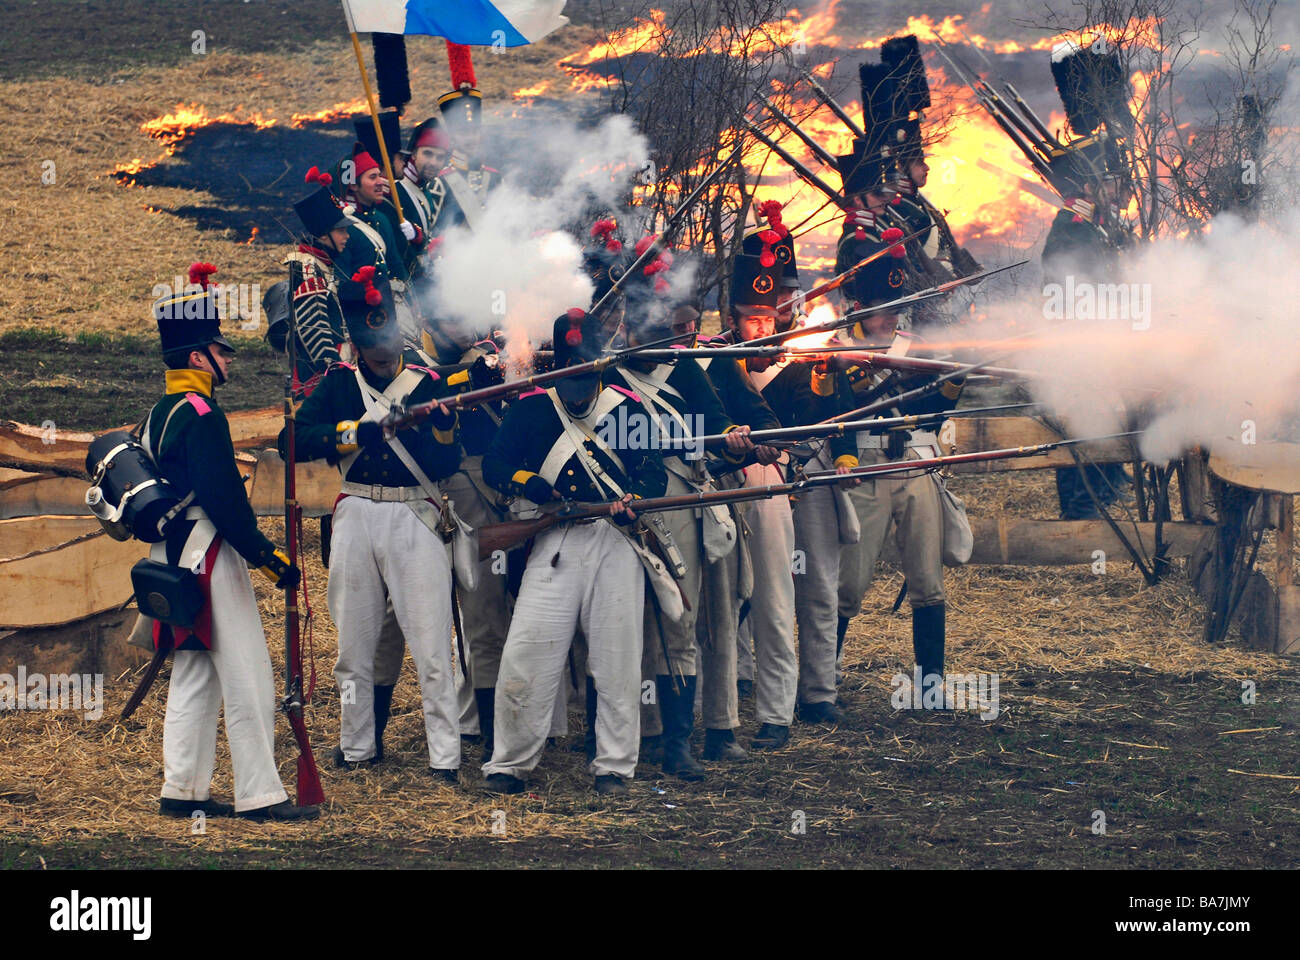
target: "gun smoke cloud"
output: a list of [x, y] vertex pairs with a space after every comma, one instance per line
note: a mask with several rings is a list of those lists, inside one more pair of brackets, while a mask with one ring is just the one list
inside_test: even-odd
[[[1297, 439], [1300, 354], [1295, 348], [1296, 306], [1300, 300], [1300, 212], [1292, 211], [1280, 223], [1246, 222], [1232, 215], [1220, 216], [1201, 237], [1166, 238], [1124, 253], [1108, 284], [1082, 278], [1022, 291], [1015, 301], [988, 308], [991, 325], [1013, 338], [1015, 365], [1043, 375], [1027, 385], [1036, 401], [1046, 404], [1074, 437], [1127, 430], [1126, 409], [1145, 432], [1139, 446], [1144, 459], [1165, 463], [1197, 444], [1231, 460], [1249, 456], [1252, 444]], [[1000, 356], [998, 341], [991, 341], [986, 352]]]
[[[529, 156], [528, 167], [507, 172], [501, 186], [490, 194], [477, 230], [457, 227], [448, 231], [433, 270], [436, 282], [431, 314], [479, 332], [495, 329], [505, 330], [509, 346], [517, 352], [550, 338], [553, 321], [571, 307], [588, 307], [594, 286], [582, 267], [581, 244], [573, 235], [584, 236], [595, 212], [620, 210], [632, 180], [649, 160], [648, 144], [626, 116], [614, 116], [588, 129], [551, 119], [518, 122], [513, 129], [520, 155]], [[619, 217], [626, 234], [629, 218]]]

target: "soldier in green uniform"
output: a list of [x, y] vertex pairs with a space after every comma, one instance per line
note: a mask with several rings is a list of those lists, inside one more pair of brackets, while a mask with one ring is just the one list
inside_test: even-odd
[[[191, 286], [153, 305], [166, 367], [166, 395], [150, 410], [141, 440], [164, 478], [184, 497], [185, 513], [172, 523], [165, 541], [154, 546], [153, 560], [197, 570], [205, 602], [192, 630], [155, 623], [154, 644], [169, 643], [175, 648], [163, 734], [164, 778], [160, 808], [163, 815], [188, 816], [193, 812], [267, 820], [297, 820], [318, 818], [320, 809], [291, 804], [279, 777], [274, 755], [275, 695], [271, 662], [247, 567], [253, 566], [278, 588], [297, 587], [300, 570], [260, 532], [236, 465], [228, 421], [213, 392], [227, 381], [236, 350], [221, 334], [215, 287], [208, 283], [211, 265], [195, 264], [190, 271]], [[234, 807], [210, 799], [219, 712], [224, 708], [234, 779]]]

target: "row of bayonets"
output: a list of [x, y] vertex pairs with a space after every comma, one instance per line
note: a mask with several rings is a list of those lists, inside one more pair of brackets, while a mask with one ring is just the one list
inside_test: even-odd
[[[982, 158], [976, 161], [981, 168], [1014, 181], [1020, 189], [1058, 208], [1066, 208], [1066, 200], [1053, 184], [1050, 162], [1068, 149], [1047, 127], [1011, 82], [997, 75], [995, 67], [981, 48], [967, 40], [967, 45], [981, 57], [988, 73], [1003, 88], [1001, 93], [958, 55], [951, 45], [935, 34], [935, 50], [951, 70], [954, 78], [972, 90], [978, 102], [1027, 158], [1046, 186], [1040, 185], [1002, 169]], [[745, 120], [748, 131], [788, 165], [799, 177], [834, 203], [845, 206], [848, 199], [750, 121]], [[838, 158], [799, 126], [797, 122], [760, 92], [757, 99], [780, 124], [797, 136], [820, 162], [832, 169], [839, 171]], [[865, 131], [809, 71], [804, 70], [800, 75], [816, 99], [833, 113], [857, 139], [865, 139]]]

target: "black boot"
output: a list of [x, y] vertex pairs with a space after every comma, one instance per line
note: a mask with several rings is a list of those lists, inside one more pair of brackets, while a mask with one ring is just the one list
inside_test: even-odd
[[687, 782], [698, 782], [705, 779], [705, 768], [691, 756], [690, 740], [694, 719], [694, 707], [697, 679], [694, 675], [675, 679], [670, 676], [657, 676], [656, 681], [660, 711], [663, 722], [663, 758], [661, 767], [664, 773], [674, 775]]
[[706, 729], [705, 736], [704, 759], [715, 761], [723, 760], [728, 761], [740, 761], [748, 758], [748, 754], [736, 742], [734, 731], [729, 729], [725, 730]]
[[485, 763], [491, 760], [494, 748], [494, 728], [495, 688], [476, 688], [474, 692], [483, 744], [482, 757], [482, 762]]
[[597, 693], [593, 677], [587, 676], [586, 681], [586, 729], [584, 737], [584, 744], [587, 761], [590, 765], [594, 761], [596, 754]]
[[[914, 653], [917, 665], [920, 670], [922, 682], [922, 702], [925, 703], [925, 693], [936, 682], [942, 689], [944, 669], [945, 639], [945, 603], [913, 608], [912, 620]], [[946, 702], [940, 709], [946, 708]]]
[[851, 621], [851, 618], [839, 617], [837, 631], [837, 661], [842, 652], [846, 636], [847, 629]]
[[374, 685], [373, 690], [373, 706], [375, 721], [375, 742], [376, 750], [372, 763], [380, 763], [384, 756], [383, 737], [391, 712], [391, 706], [395, 685]]

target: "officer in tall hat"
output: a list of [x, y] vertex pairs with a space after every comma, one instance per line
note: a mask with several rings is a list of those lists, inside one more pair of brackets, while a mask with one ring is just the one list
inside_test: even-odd
[[[536, 766], [551, 728], [553, 709], [575, 628], [581, 627], [589, 648], [588, 663], [598, 702], [595, 755], [589, 766], [599, 793], [625, 794], [638, 760], [640, 689], [646, 573], [657, 579], [659, 602], [678, 602], [668, 617], [681, 616], [680, 599], [664, 565], [628, 534], [635, 523], [634, 500], [664, 495], [666, 476], [660, 451], [637, 439], [634, 432], [601, 427], [606, 417], [623, 422], [647, 421], [650, 413], [635, 393], [616, 384], [604, 385], [598, 372], [562, 378], [552, 387], [523, 394], [511, 405], [482, 465], [486, 481], [515, 499], [513, 507], [522, 517], [557, 499], [612, 503], [608, 517], [585, 522], [562, 522], [536, 536], [519, 590], [497, 680], [494, 753], [483, 769], [488, 789], [512, 794], [524, 789], [524, 777]], [[598, 320], [576, 307], [554, 322], [553, 341], [556, 367], [572, 366], [600, 357], [604, 341]]]
[[347, 338], [337, 292], [334, 260], [347, 245], [349, 234], [349, 222], [338, 201], [329, 188], [331, 177], [314, 168], [307, 174], [307, 182], [315, 185], [315, 189], [293, 205], [303, 228], [297, 246], [282, 262], [290, 268], [290, 280], [278, 282], [267, 291], [263, 301], [268, 314], [267, 340], [278, 350], [287, 351], [290, 299], [297, 338], [296, 347], [295, 394], [306, 396], [323, 377], [329, 366], [341, 359], [340, 348]]
[[296, 420], [296, 447], [303, 460], [323, 459], [338, 466], [343, 477], [340, 498], [335, 505], [329, 572], [329, 609], [339, 633], [339, 655], [334, 674], [342, 692], [341, 742], [334, 759], [341, 767], [375, 761], [378, 750], [374, 704], [375, 659], [387, 602], [391, 604], [415, 663], [420, 686], [430, 771], [439, 782], [455, 783], [460, 762], [459, 718], [451, 653], [451, 568], [439, 531], [441, 500], [438, 483], [456, 471], [460, 458], [456, 415], [441, 406], [420, 426], [386, 438], [379, 423], [395, 401], [415, 405], [443, 395], [444, 387], [430, 370], [403, 362], [403, 341], [387, 280], [364, 267], [340, 291], [347, 328], [358, 356], [355, 364], [336, 363], [299, 411]]
[[[679, 585], [690, 604], [678, 621], [664, 617], [653, 597], [647, 598], [642, 682], [653, 683], [658, 697], [642, 709], [643, 756], [645, 739], [662, 736], [662, 771], [692, 782], [704, 779], [704, 768], [690, 753], [690, 736], [693, 729], [697, 683], [696, 632], [705, 563], [723, 561], [736, 545], [735, 523], [727, 509], [714, 507], [700, 513], [684, 510], [655, 515], [647, 521], [667, 555], [675, 561]], [[671, 446], [664, 453], [668, 495], [683, 495], [715, 487], [701, 450], [692, 450], [689, 443], [698, 433], [728, 436], [720, 457], [728, 472], [753, 461], [754, 444], [748, 439], [749, 427], [733, 423], [707, 376], [693, 357], [671, 362], [639, 360], [634, 355], [620, 365], [614, 376], [638, 396]], [[627, 314], [624, 322], [629, 346], [661, 341], [674, 335], [675, 303], [668, 274], [672, 261], [666, 252], [626, 280]]]
[[[914, 654], [924, 690], [942, 689], [945, 637], [945, 597], [942, 573], [942, 515], [938, 477], [927, 472], [919, 476], [869, 480], [848, 491], [861, 533], [857, 544], [844, 544], [839, 555], [838, 617], [836, 650], [839, 661], [848, 624], [859, 612], [887, 534], [895, 528], [912, 612]], [[860, 432], [855, 439], [856, 457], [864, 465], [939, 455], [937, 438], [929, 429], [883, 433]], [[902, 280], [901, 257], [885, 256], [854, 276], [852, 298], [859, 307], [879, 306], [897, 299]], [[919, 380], [897, 380], [851, 363], [830, 362], [842, 367], [850, 389], [842, 392], [841, 406], [850, 409], [860, 406], [866, 393], [886, 397], [921, 384]], [[950, 381], [936, 395], [888, 410], [887, 416], [929, 413], [951, 409], [957, 403], [964, 381]], [[857, 326], [870, 342], [889, 342], [900, 324], [901, 309], [873, 314]], [[923, 701], [926, 705], [943, 706], [942, 694], [935, 700]], [[900, 244], [890, 252], [906, 255]]]
[[[1051, 183], [1066, 202], [1054, 219], [1042, 252], [1043, 284], [1063, 284], [1068, 276], [1077, 284], [1110, 283], [1118, 266], [1118, 254], [1127, 237], [1119, 215], [1130, 194], [1124, 147], [1134, 121], [1127, 105], [1129, 87], [1117, 52], [1102, 37], [1086, 47], [1068, 40], [1054, 47], [1051, 57], [1052, 72], [1066, 112], [1067, 122], [1075, 138], [1053, 152], [1049, 162]], [[1088, 492], [1089, 484], [1103, 507], [1125, 495], [1131, 483], [1121, 463], [1060, 469], [1056, 473], [1061, 519], [1085, 519], [1099, 517], [1098, 504]]]
[[[236, 350], [221, 333], [218, 291], [208, 280], [217, 268], [199, 262], [190, 268], [190, 285], [154, 303], [166, 369], [166, 395], [154, 405], [143, 427], [141, 441], [163, 476], [182, 496], [187, 509], [170, 524], [165, 541], [154, 545], [153, 560], [196, 570], [205, 602], [191, 630], [155, 623], [154, 642], [175, 648], [163, 735], [164, 779], [160, 809], [164, 815], [188, 817], [197, 810], [209, 815], [281, 820], [315, 819], [319, 809], [292, 805], [281, 782], [274, 756], [275, 693], [270, 657], [247, 568], [253, 566], [279, 588], [296, 587], [301, 573], [259, 530], [236, 465], [228, 420], [215, 398], [215, 388], [227, 381]], [[211, 799], [218, 719], [223, 706], [234, 774], [234, 807]]]
[[477, 86], [469, 47], [447, 41], [447, 49], [453, 89], [438, 100], [443, 125], [449, 138], [452, 152], [450, 162], [441, 175], [448, 189], [448, 225], [463, 224], [474, 230], [479, 225], [487, 194], [500, 183], [500, 172], [484, 164], [482, 156], [482, 96]]

